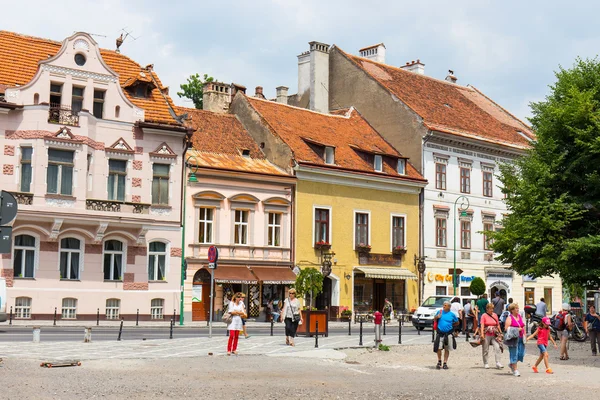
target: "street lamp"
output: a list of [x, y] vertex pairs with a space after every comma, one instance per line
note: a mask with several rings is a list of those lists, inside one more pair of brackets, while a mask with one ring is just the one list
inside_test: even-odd
[[454, 255], [453, 278], [453, 295], [456, 296], [456, 288], [457, 290], [456, 283], [456, 242], [457, 234], [456, 236], [457, 212], [457, 204], [460, 200], [458, 211], [460, 211], [462, 217], [467, 217], [467, 211], [469, 207], [469, 201], [467, 197], [463, 196], [459, 196], [454, 203]]
[[323, 277], [327, 277], [331, 274], [332, 270], [332, 257], [336, 254], [333, 252], [323, 252], [321, 253], [322, 257], [321, 270]]
[[194, 168], [189, 177], [183, 184], [184, 189], [183, 192], [182, 233], [182, 240], [181, 267], [180, 276], [181, 274], [180, 285], [180, 318], [179, 325], [184, 325], [184, 285], [186, 272], [185, 251], [185, 231], [187, 195], [187, 183], [197, 183], [198, 181], [196, 174], [199, 167], [195, 156], [189, 156], [186, 160], [183, 166], [184, 172], [184, 177], [187, 177], [187, 166], [190, 159], [194, 159]]
[[418, 289], [419, 291], [419, 306], [422, 302], [422, 299], [423, 295], [425, 282], [424, 279], [424, 273], [426, 269], [425, 258], [427, 257], [425, 256], [418, 257], [415, 253], [414, 258], [414, 264], [417, 269], [419, 273], [419, 282], [420, 284]]

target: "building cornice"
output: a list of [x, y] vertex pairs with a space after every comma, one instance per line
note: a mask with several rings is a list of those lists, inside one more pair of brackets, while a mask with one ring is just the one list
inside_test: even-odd
[[458, 137], [454, 135], [436, 131], [430, 131], [431, 135], [426, 146], [431, 148], [433, 146], [427, 146], [430, 144], [446, 146], [450, 146], [470, 151], [491, 154], [504, 158], [513, 159], [526, 154], [527, 149], [508, 146], [464, 137]]

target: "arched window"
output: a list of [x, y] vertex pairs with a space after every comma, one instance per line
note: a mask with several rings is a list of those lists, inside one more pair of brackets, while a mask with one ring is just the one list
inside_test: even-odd
[[73, 298], [63, 298], [62, 303], [62, 319], [76, 319], [77, 315], [77, 299]]
[[163, 319], [163, 317], [164, 299], [152, 299], [151, 302], [151, 319]]
[[14, 258], [13, 262], [14, 276], [16, 278], [34, 278], [36, 243], [35, 237], [28, 235], [17, 235], [14, 240]]
[[118, 106], [115, 106], [115, 118], [119, 118], [120, 116], [120, 106], [116, 105]]
[[31, 305], [32, 299], [28, 297], [17, 297], [15, 300], [15, 318], [20, 319], [31, 319]]
[[119, 319], [120, 309], [120, 299], [107, 299], [106, 302], [106, 319]]
[[33, 101], [34, 105], [40, 104], [39, 103], [39, 95], [40, 94], [36, 93], [34, 95]]
[[103, 258], [104, 276], [104, 280], [122, 280], [124, 260], [124, 248], [123, 243], [117, 240], [109, 240], [104, 243], [104, 254]]
[[149, 244], [148, 271], [148, 281], [156, 281], [165, 280], [166, 276], [166, 256], [167, 258], [166, 249], [167, 247], [165, 243], [156, 241]]
[[81, 241], [74, 238], [63, 238], [60, 242], [60, 279], [71, 280], [80, 280], [81, 245]]

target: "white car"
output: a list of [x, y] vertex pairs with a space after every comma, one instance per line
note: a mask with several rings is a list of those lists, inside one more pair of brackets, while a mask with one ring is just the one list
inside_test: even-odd
[[459, 298], [463, 307], [466, 303], [476, 299], [476, 296], [430, 296], [425, 300], [412, 316], [412, 323], [418, 330], [422, 330], [426, 327], [431, 328], [433, 327], [433, 319], [436, 313], [441, 310], [445, 301], [450, 301], [455, 297]]
[[5, 278], [0, 278], [0, 322], [5, 322], [7, 319], [6, 306], [7, 298], [6, 285]]

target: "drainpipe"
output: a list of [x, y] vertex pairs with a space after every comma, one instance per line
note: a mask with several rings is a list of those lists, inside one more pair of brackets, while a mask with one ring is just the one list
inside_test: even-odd
[[[424, 196], [425, 188], [422, 188], [419, 197], [419, 222], [420, 226], [419, 233], [419, 258], [425, 261], [424, 242], [424, 200], [425, 202]], [[426, 135], [422, 139], [421, 162], [421, 173], [425, 178], [425, 162], [424, 151], [425, 145], [429, 140], [432, 136], [433, 132], [429, 130]], [[418, 289], [419, 299], [419, 307], [422, 303], [424, 297], [425, 273], [421, 274], [419, 273], [419, 285]]]
[[189, 148], [189, 141], [186, 136], [182, 158], [182, 175], [181, 184], [182, 182], [181, 190], [182, 206], [180, 210], [181, 232], [182, 237], [181, 242], [182, 246], [181, 255], [180, 284], [180, 315], [179, 326], [184, 326], [184, 294], [185, 272], [185, 215], [186, 205], [187, 201], [186, 197], [187, 179], [186, 155]]

